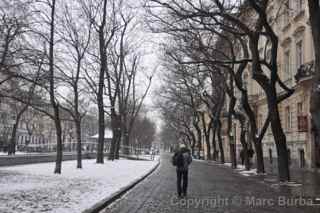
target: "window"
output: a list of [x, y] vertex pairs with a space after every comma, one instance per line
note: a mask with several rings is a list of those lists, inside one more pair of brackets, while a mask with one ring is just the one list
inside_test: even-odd
[[303, 63], [303, 51], [302, 40], [301, 40], [297, 42], [296, 45], [296, 69], [298, 69]]
[[282, 18], [283, 24], [284, 29], [289, 23], [290, 9], [290, 2], [291, 1], [287, 0], [284, 5]]
[[302, 11], [303, 11], [304, 7], [304, 0], [296, 0], [296, 12], [298, 13]]
[[302, 115], [303, 111], [303, 106], [302, 102], [298, 102], [300, 103], [297, 103], [297, 113], [298, 115]]
[[290, 107], [288, 107], [290, 106], [286, 107], [285, 112], [286, 112], [285, 116], [286, 114], [286, 129], [289, 130], [291, 129], [292, 125], [292, 116], [290, 111]]
[[284, 54], [284, 70], [285, 74], [284, 79], [285, 81], [290, 80], [291, 80], [291, 65], [290, 67], [291, 61], [290, 56], [290, 52], [288, 49]]
[[307, 132], [308, 130], [308, 118], [305, 114], [304, 116], [303, 109], [303, 103], [301, 102], [300, 101], [297, 105], [297, 111], [298, 127], [298, 131], [301, 132]]

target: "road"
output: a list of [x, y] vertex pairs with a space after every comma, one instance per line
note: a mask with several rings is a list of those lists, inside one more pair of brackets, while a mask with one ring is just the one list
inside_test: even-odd
[[176, 196], [176, 178], [175, 169], [170, 162], [171, 154], [161, 154], [161, 166], [150, 176], [131, 190], [120, 199], [109, 206], [101, 212], [104, 213], [173, 213], [177, 212], [190, 213], [251, 213], [299, 213], [303, 212], [308, 213], [320, 213], [320, 208], [317, 206], [310, 206], [313, 201], [308, 197], [300, 197], [300, 191], [288, 186], [274, 187], [273, 185], [262, 182], [257, 179], [246, 177], [239, 174], [224, 166], [216, 164], [209, 164], [204, 162], [194, 161], [190, 167], [189, 176], [189, 189], [187, 198], [179, 199]]

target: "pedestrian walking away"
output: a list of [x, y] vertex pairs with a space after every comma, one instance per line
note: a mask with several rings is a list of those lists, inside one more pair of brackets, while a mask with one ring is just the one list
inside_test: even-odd
[[240, 154], [241, 164], [244, 165], [245, 156], [244, 149], [241, 149]]
[[187, 194], [188, 180], [188, 168], [192, 161], [191, 153], [189, 149], [183, 144], [180, 144], [178, 149], [174, 154], [172, 158], [172, 164], [176, 167], [177, 179], [177, 193], [179, 197], [184, 196], [184, 198]]

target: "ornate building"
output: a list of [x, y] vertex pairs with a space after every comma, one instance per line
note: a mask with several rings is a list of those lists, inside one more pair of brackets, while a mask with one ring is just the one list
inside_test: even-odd
[[[309, 111], [310, 96], [311, 90], [311, 82], [314, 71], [313, 61], [314, 59], [314, 54], [311, 30], [308, 21], [309, 18], [307, 1], [302, 1], [288, 0], [286, 1], [271, 1], [268, 10], [269, 20], [279, 39], [278, 56], [277, 55], [279, 76], [285, 85], [295, 90], [294, 94], [279, 104], [279, 108], [282, 124], [286, 137], [290, 163], [292, 167], [300, 167], [311, 168], [320, 167], [320, 145], [316, 141], [311, 126], [311, 119]], [[255, 113], [258, 127], [260, 130], [267, 115], [267, 103], [266, 97], [262, 89], [250, 76], [250, 64], [243, 77], [245, 83], [249, 94], [250, 103]], [[271, 128], [269, 127], [263, 140], [263, 147], [265, 163], [274, 163], [277, 161], [272, 159], [277, 158], [277, 153], [272, 133]], [[227, 134], [226, 118], [222, 116], [223, 125], [222, 128], [223, 141], [226, 160], [229, 161], [229, 144]], [[232, 134], [234, 135], [236, 143], [238, 158], [241, 147], [240, 140], [240, 126], [238, 122], [234, 120]], [[261, 55], [266, 54], [266, 58], [271, 54], [267, 44], [261, 39], [259, 46]], [[241, 99], [240, 91], [236, 91], [236, 96]], [[284, 91], [279, 87], [277, 91], [279, 95]]]

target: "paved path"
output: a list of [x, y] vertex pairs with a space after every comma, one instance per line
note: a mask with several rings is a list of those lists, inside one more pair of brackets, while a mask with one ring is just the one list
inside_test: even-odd
[[130, 191], [122, 198], [101, 212], [106, 213], [173, 213], [177, 212], [190, 213], [254, 213], [299, 213], [303, 212], [308, 213], [320, 213], [320, 207], [316, 206], [307, 206], [311, 202], [306, 198], [299, 198], [299, 190], [295, 190], [287, 187], [273, 187], [265, 182], [261, 182], [257, 179], [248, 178], [240, 175], [230, 169], [223, 166], [194, 161], [191, 166], [189, 173], [189, 188], [188, 197], [184, 199], [178, 199], [176, 196], [176, 188], [175, 184], [176, 180], [175, 169], [170, 163], [170, 154], [163, 154], [161, 157], [161, 166], [149, 177]]

